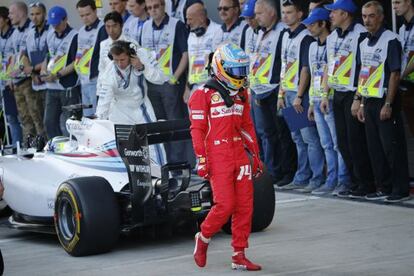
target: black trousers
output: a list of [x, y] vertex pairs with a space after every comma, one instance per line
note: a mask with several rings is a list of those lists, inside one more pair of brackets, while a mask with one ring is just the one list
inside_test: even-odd
[[390, 119], [383, 121], [380, 120], [380, 113], [385, 101], [385, 97], [380, 99], [376, 98], [367, 98], [364, 111], [365, 115], [365, 128], [368, 145], [368, 149], [376, 182], [377, 189], [387, 193], [392, 193], [396, 195], [409, 196], [409, 184], [408, 165], [407, 148], [404, 129], [401, 114], [400, 96], [398, 95], [394, 101], [392, 115]]
[[375, 191], [374, 177], [373, 175], [367, 147], [364, 124], [360, 123], [357, 119], [352, 116], [351, 109], [355, 92], [341, 92], [335, 91], [334, 95], [333, 106], [337, 136], [337, 143], [345, 163], [350, 173], [352, 181], [351, 189], [354, 190], [359, 188], [359, 189], [368, 193]]

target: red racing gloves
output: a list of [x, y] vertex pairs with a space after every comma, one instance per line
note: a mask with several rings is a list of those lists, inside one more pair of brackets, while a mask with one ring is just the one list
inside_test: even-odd
[[253, 177], [256, 178], [260, 176], [262, 174], [263, 170], [263, 165], [258, 155], [257, 154], [253, 154], [252, 157], [253, 160], [252, 165], [252, 169]]
[[208, 171], [206, 159], [204, 156], [198, 156], [197, 165], [197, 174], [201, 177], [205, 179], [208, 179], [209, 176]]

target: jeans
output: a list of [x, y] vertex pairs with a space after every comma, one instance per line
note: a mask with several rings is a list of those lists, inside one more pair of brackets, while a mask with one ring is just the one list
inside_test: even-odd
[[10, 130], [11, 143], [10, 144], [14, 146], [15, 146], [17, 141], [22, 142], [22, 130], [20, 122], [17, 116], [15, 115], [6, 115], [7, 120], [7, 124]]
[[22, 128], [20, 122], [18, 118], [18, 115], [16, 103], [14, 96], [9, 87], [7, 86], [3, 91], [4, 106], [4, 110], [6, 117], [7, 120], [7, 124], [10, 130], [11, 143], [9, 144], [16, 145], [16, 141], [22, 142], [23, 135], [22, 132]]
[[84, 108], [83, 111], [83, 116], [89, 116], [94, 115], [96, 111], [97, 99], [96, 93], [97, 87], [97, 80], [95, 79], [86, 84], [82, 83], [81, 86], [82, 104], [91, 105], [92, 105], [92, 108]]
[[66, 121], [71, 115], [69, 111], [62, 109], [63, 106], [79, 103], [80, 100], [79, 89], [80, 88], [76, 87], [71, 89], [65, 90], [47, 90], [46, 97], [45, 112], [44, 119], [44, 123], [46, 130], [47, 135], [49, 139], [58, 136], [70, 136], [66, 129]]
[[320, 108], [321, 99], [315, 99], [314, 102], [314, 113], [316, 125], [320, 139], [320, 142], [325, 154], [327, 169], [327, 174], [326, 185], [331, 186], [336, 186], [337, 183], [344, 184], [350, 184], [350, 177], [346, 166], [338, 147], [337, 140], [334, 117], [332, 100], [329, 101], [329, 110], [328, 114], [323, 114]]
[[[319, 137], [316, 127], [313, 126], [300, 129], [291, 133], [292, 138], [296, 146], [298, 158], [298, 167], [294, 179], [294, 183], [301, 185], [308, 184], [316, 184], [320, 185], [324, 182], [325, 178], [323, 174], [324, 164], [324, 157], [323, 150], [320, 144]], [[287, 108], [293, 106], [293, 102], [297, 94], [295, 91], [287, 91], [285, 98]], [[308, 100], [305, 97], [304, 101]]]

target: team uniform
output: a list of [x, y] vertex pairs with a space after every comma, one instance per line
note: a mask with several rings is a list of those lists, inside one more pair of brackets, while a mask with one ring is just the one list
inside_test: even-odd
[[351, 115], [351, 108], [357, 88], [359, 69], [357, 65], [356, 59], [358, 52], [358, 45], [366, 36], [366, 30], [360, 23], [354, 23], [349, 26], [347, 30], [335, 29], [327, 38], [327, 48], [328, 68], [327, 73], [328, 83], [328, 87], [334, 89], [333, 109], [336, 129], [338, 146], [349, 172], [351, 176], [351, 183], [341, 183], [343, 187], [338, 187], [337, 193], [343, 192], [344, 196], [348, 196], [351, 190], [359, 190], [358, 193], [369, 193], [375, 190], [373, 176], [367, 148], [364, 125]]
[[9, 84], [11, 80], [10, 72], [12, 71], [13, 63], [13, 56], [14, 50], [12, 41], [11, 37], [15, 29], [10, 26], [8, 30], [0, 35], [0, 59], [1, 63], [0, 80], [0, 91], [2, 92], [3, 100], [3, 107], [6, 117], [8, 126], [10, 127], [11, 144], [15, 145], [17, 141], [22, 142], [22, 131], [18, 116], [17, 108], [15, 98]]
[[82, 26], [78, 33], [78, 46], [75, 63], [75, 68], [80, 80], [82, 96], [82, 103], [85, 104], [92, 105], [92, 108], [83, 109], [83, 116], [90, 116], [94, 114], [96, 109], [96, 103], [97, 99], [96, 95], [98, 71], [99, 58], [100, 46], [100, 42], [104, 40], [108, 37], [103, 22], [98, 19], [90, 26]]
[[408, 165], [407, 150], [403, 124], [401, 114], [401, 95], [397, 93], [392, 103], [392, 114], [390, 119], [384, 120], [380, 120], [380, 114], [383, 107], [386, 103], [386, 97], [388, 92], [388, 86], [391, 73], [395, 72], [399, 73], [401, 68], [401, 61], [394, 58], [401, 55], [401, 45], [396, 34], [388, 30], [381, 28], [377, 33], [369, 35], [359, 44], [361, 68], [359, 75], [358, 86], [358, 91], [365, 99], [364, 115], [365, 119], [365, 129], [367, 140], [368, 151], [374, 173], [377, 192], [366, 196], [367, 199], [383, 199], [390, 195], [405, 197], [409, 197]]
[[[145, 67], [143, 72], [136, 71], [130, 64], [126, 70], [120, 70], [112, 61], [108, 66], [105, 71], [100, 73], [104, 76], [101, 83], [101, 88], [103, 91], [98, 103], [96, 115], [101, 119], [108, 119], [116, 124], [137, 124], [148, 123], [157, 121], [155, 114], [150, 101], [147, 95], [147, 86], [144, 78], [153, 83], [163, 83], [165, 80], [165, 76], [157, 71], [159, 71], [156, 65], [155, 58], [151, 59], [150, 54], [143, 48], [137, 50], [137, 55], [143, 63]], [[166, 159], [164, 150], [162, 146], [158, 144], [150, 147], [151, 155], [151, 159], [155, 160], [156, 164], [163, 165]]]
[[[78, 77], [75, 71], [52, 82], [46, 82], [47, 92], [46, 91], [45, 114], [45, 118], [44, 122], [47, 135], [50, 138], [63, 135], [69, 135], [66, 129], [66, 121], [71, 115], [70, 111], [63, 110], [63, 106], [74, 104], [80, 102], [80, 94], [78, 82]], [[47, 72], [54, 75], [58, 74], [63, 69], [75, 61], [77, 49], [77, 31], [69, 26], [68, 25], [61, 35], [53, 31], [48, 33], [47, 38], [48, 53], [47, 66]]]
[[[323, 172], [324, 163], [320, 161], [324, 159], [323, 151], [320, 143], [316, 127], [310, 126], [299, 130], [291, 131], [292, 138], [296, 146], [298, 157], [298, 167], [292, 184], [283, 188], [304, 188], [306, 192], [310, 192], [322, 185], [325, 180]], [[282, 47], [281, 84], [281, 91], [285, 92], [286, 107], [292, 107], [298, 92], [301, 70], [307, 63], [309, 46], [313, 39], [310, 35], [305, 26], [301, 24], [293, 31], [289, 30], [284, 33], [282, 40]], [[308, 93], [306, 92], [302, 101], [304, 104], [308, 99]]]

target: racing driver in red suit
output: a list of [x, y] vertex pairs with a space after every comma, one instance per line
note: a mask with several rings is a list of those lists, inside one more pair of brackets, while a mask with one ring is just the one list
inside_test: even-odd
[[249, 58], [241, 48], [234, 44], [223, 44], [217, 49], [212, 57], [211, 66], [212, 78], [202, 87], [194, 92], [189, 100], [191, 127], [191, 133], [194, 149], [198, 159], [198, 174], [210, 181], [213, 193], [214, 205], [201, 226], [201, 232], [196, 234], [194, 256], [196, 264], [203, 268], [206, 264], [206, 255], [209, 242], [212, 236], [219, 231], [226, 222], [232, 217], [232, 245], [234, 252], [232, 259], [232, 268], [244, 270], [260, 270], [261, 266], [251, 262], [245, 257], [244, 249], [248, 247], [248, 238], [250, 233], [253, 209], [253, 187], [252, 178], [256, 177], [262, 170], [262, 165], [259, 158], [259, 152], [253, 125], [250, 115], [250, 110], [246, 86], [249, 67]]

